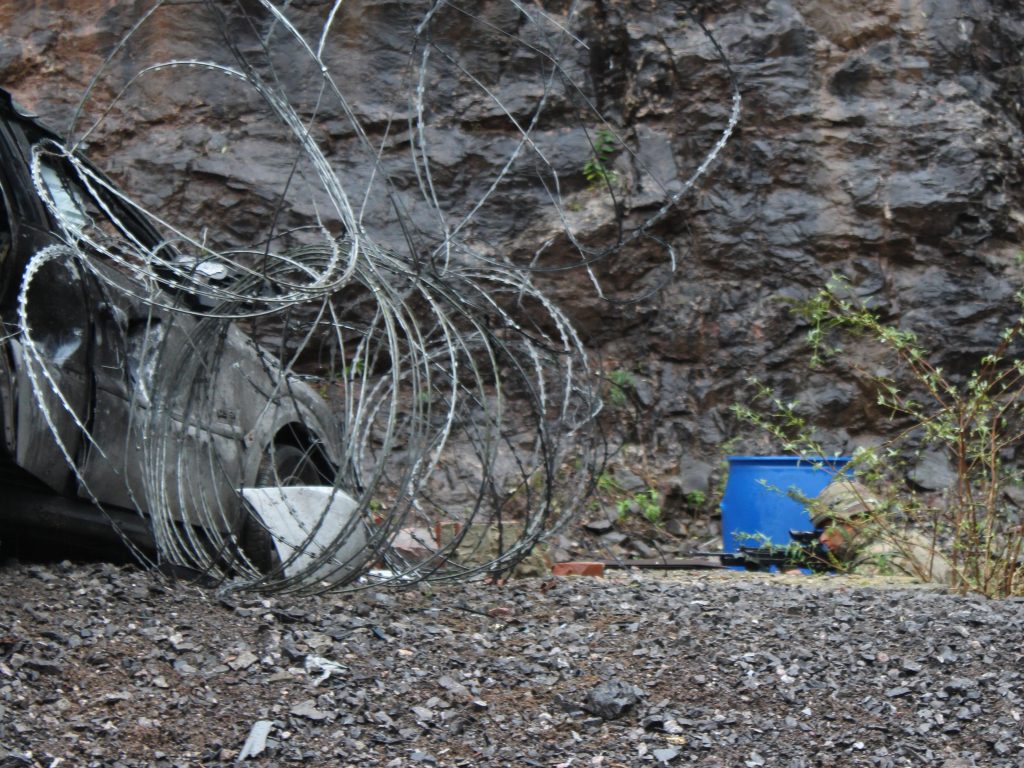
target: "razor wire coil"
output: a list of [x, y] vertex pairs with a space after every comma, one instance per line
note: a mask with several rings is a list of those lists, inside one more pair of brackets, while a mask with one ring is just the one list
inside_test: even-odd
[[[256, 5], [204, 3], [207, 23], [219, 26], [229, 60], [170, 59], [141, 65], [117, 86], [109, 65], [173, 3], [156, 2], [118, 43], [84, 94], [65, 142], [43, 141], [33, 148], [32, 178], [65, 243], [32, 256], [21, 286], [18, 322], [35, 399], [87, 498], [106, 504], [62, 437], [51, 413], [69, 412], [96, 460], [124, 457], [112, 470], [125, 484], [123, 497], [151, 522], [159, 559], [200, 570], [235, 588], [288, 592], [453, 579], [508, 572], [541, 540], [563, 529], [591, 492], [602, 459], [597, 417], [602, 405], [588, 352], [568, 316], [536, 282], [540, 275], [584, 269], [600, 297], [611, 301], [595, 268], [645, 238], [664, 246], [668, 276], [679, 268], [676, 250], [654, 230], [704, 176], [731, 137], [740, 115], [739, 89], [725, 53], [702, 22], [696, 22], [715, 51], [731, 89], [727, 123], [693, 170], [647, 219], [627, 224], [620, 214], [609, 243], [585, 243], [570, 225], [562, 176], [540, 133], [554, 102], [608, 125], [572, 75], [569, 59], [586, 44], [576, 25], [578, 2], [559, 13], [512, 0], [505, 5], [519, 31], [510, 30], [456, 3], [439, 0], [426, 8], [408, 35], [409, 101], [405, 110], [413, 197], [401, 194], [391, 142], [398, 130], [369, 130], [331, 51], [347, 18], [340, 0], [327, 6], [318, 27], [285, 4], [261, 0]], [[277, 164], [290, 169], [270, 198], [269, 230], [255, 245], [223, 248], [120, 191], [81, 156], [79, 146], [99, 134], [104, 119], [127, 103], [145, 82], [168, 74], [225, 79], [258, 100], [284, 136]], [[113, 295], [136, 329], [128, 349], [128, 430], [115, 446], [77, 415], [62, 391], [59, 367], [36, 342], [26, 309], [35, 274], [52, 259], [60, 259], [96, 289]], [[433, 84], [442, 69], [470, 88], [514, 137], [508, 156], [463, 211], [451, 211], [432, 157]], [[573, 256], [558, 263], [539, 263], [551, 240], [521, 259], [471, 234], [501, 189], [520, 180], [528, 160]], [[541, 72], [540, 97], [530, 108], [514, 108], [443, 35], [455, 17], [534, 56]], [[284, 548], [272, 542], [278, 533], [243, 500], [241, 490], [274, 475], [281, 454], [315, 466], [323, 486], [332, 488], [319, 515], [292, 515], [297, 538]], [[321, 141], [319, 119], [340, 119], [365, 165], [358, 180], [347, 179]], [[253, 417], [237, 435], [228, 418], [231, 388], [252, 391]], [[306, 228], [283, 226], [292, 198], [308, 193], [315, 216]], [[278, 60], [299, 55], [314, 78], [295, 94]], [[403, 237], [385, 244], [373, 216], [386, 209]], [[92, 123], [78, 130], [101, 87], [113, 95]], [[342, 493], [355, 505], [343, 524], [325, 517]], [[270, 542], [271, 554], [254, 551], [252, 541]]]

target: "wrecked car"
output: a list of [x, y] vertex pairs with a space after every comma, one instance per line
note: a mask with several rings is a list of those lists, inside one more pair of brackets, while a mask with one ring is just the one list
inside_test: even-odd
[[337, 418], [312, 386], [284, 370], [277, 359], [190, 287], [199, 279], [224, 279], [224, 270], [214, 260], [198, 261], [172, 242], [98, 170], [0, 90], [0, 311], [5, 330], [0, 346], [0, 456], [7, 479], [89, 504], [8, 504], [0, 513], [0, 537], [45, 527], [84, 536], [107, 530], [142, 550], [191, 568], [259, 574], [312, 572], [335, 579], [349, 578], [359, 570], [366, 531], [355, 517], [356, 502], [341, 490], [343, 453]]

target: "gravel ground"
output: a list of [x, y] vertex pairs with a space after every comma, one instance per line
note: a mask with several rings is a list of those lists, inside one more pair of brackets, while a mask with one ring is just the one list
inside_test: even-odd
[[0, 766], [210, 766], [230, 764], [364, 766], [861, 766], [1024, 766], [1022, 651], [1024, 601], [995, 602], [904, 585], [869, 586], [835, 577], [754, 576], [730, 572], [518, 580], [501, 587], [480, 583], [312, 598], [263, 599], [227, 596], [124, 566], [5, 564], [0, 578]]

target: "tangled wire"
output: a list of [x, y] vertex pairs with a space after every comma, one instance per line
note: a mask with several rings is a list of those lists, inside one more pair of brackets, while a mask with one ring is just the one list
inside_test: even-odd
[[[74, 418], [96, 460], [111, 464], [122, 485], [115, 492], [73, 456], [49, 415], [47, 420], [87, 496], [100, 505], [129, 504], [151, 522], [156, 558], [201, 570], [234, 586], [265, 591], [305, 591], [509, 572], [542, 539], [562, 530], [590, 493], [602, 462], [599, 389], [585, 349], [566, 314], [534, 284], [537, 273], [583, 270], [604, 297], [597, 266], [641, 239], [662, 245], [668, 274], [677, 268], [677, 254], [653, 230], [702, 177], [728, 140], [739, 116], [739, 94], [724, 52], [696, 19], [732, 85], [731, 108], [717, 140], [683, 182], [661, 188], [656, 212], [628, 227], [620, 215], [609, 242], [584, 241], [574, 229], [548, 122], [571, 119], [615, 135], [593, 105], [575, 58], [588, 47], [578, 34], [578, 3], [552, 13], [539, 4], [508, 0], [483, 13], [456, 3], [437, 0], [415, 16], [384, 22], [397, 69], [377, 87], [346, 42], [360, 16], [337, 0], [316, 13], [267, 0], [229, 5], [208, 1], [189, 23], [219, 31], [226, 60], [165, 59], [136, 65], [119, 85], [110, 85], [150, 26], [182, 7], [160, 0], [121, 39], [82, 99], [65, 142], [43, 141], [34, 148], [33, 177], [67, 244], [39, 251], [26, 272], [21, 292], [21, 338], [40, 409], [73, 411], [47, 348], [35, 342], [30, 312], [34, 283], [50, 263], [67, 261], [103, 291], [123, 316], [130, 404], [124, 430], [106, 436], [100, 419]], [[222, 246], [224, 236], [186, 227], [126, 196], [82, 158], [78, 149], [98, 132], [107, 117], [152, 92], [151, 83], [167, 76], [209, 84], [262, 112], [279, 131], [279, 150], [268, 162], [276, 188], [259, 190], [272, 204], [257, 242], [245, 248]], [[493, 179], [473, 178], [468, 204], [458, 204], [435, 159], [438, 130], [462, 131], [443, 116], [466, 110], [502, 136], [493, 144], [505, 157]], [[487, 227], [500, 193], [527, 185], [543, 194], [562, 234], [527, 252], [510, 250]], [[486, 49], [517, 62], [515, 72], [534, 71], [540, 97], [523, 100], [497, 70], [474, 71], [476, 59]], [[597, 162], [596, 185], [614, 204], [619, 185], [601, 162], [600, 137], [584, 127], [581, 132]], [[86, 127], [83, 117], [102, 91], [110, 98]], [[237, 172], [249, 174], [264, 158], [249, 156]]]

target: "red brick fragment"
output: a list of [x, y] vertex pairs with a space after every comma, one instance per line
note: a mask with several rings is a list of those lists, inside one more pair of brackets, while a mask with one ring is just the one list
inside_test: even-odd
[[604, 572], [604, 564], [599, 562], [577, 561], [565, 562], [555, 563], [552, 568], [552, 574], [556, 576], [563, 576], [570, 575], [585, 576], [602, 577]]

